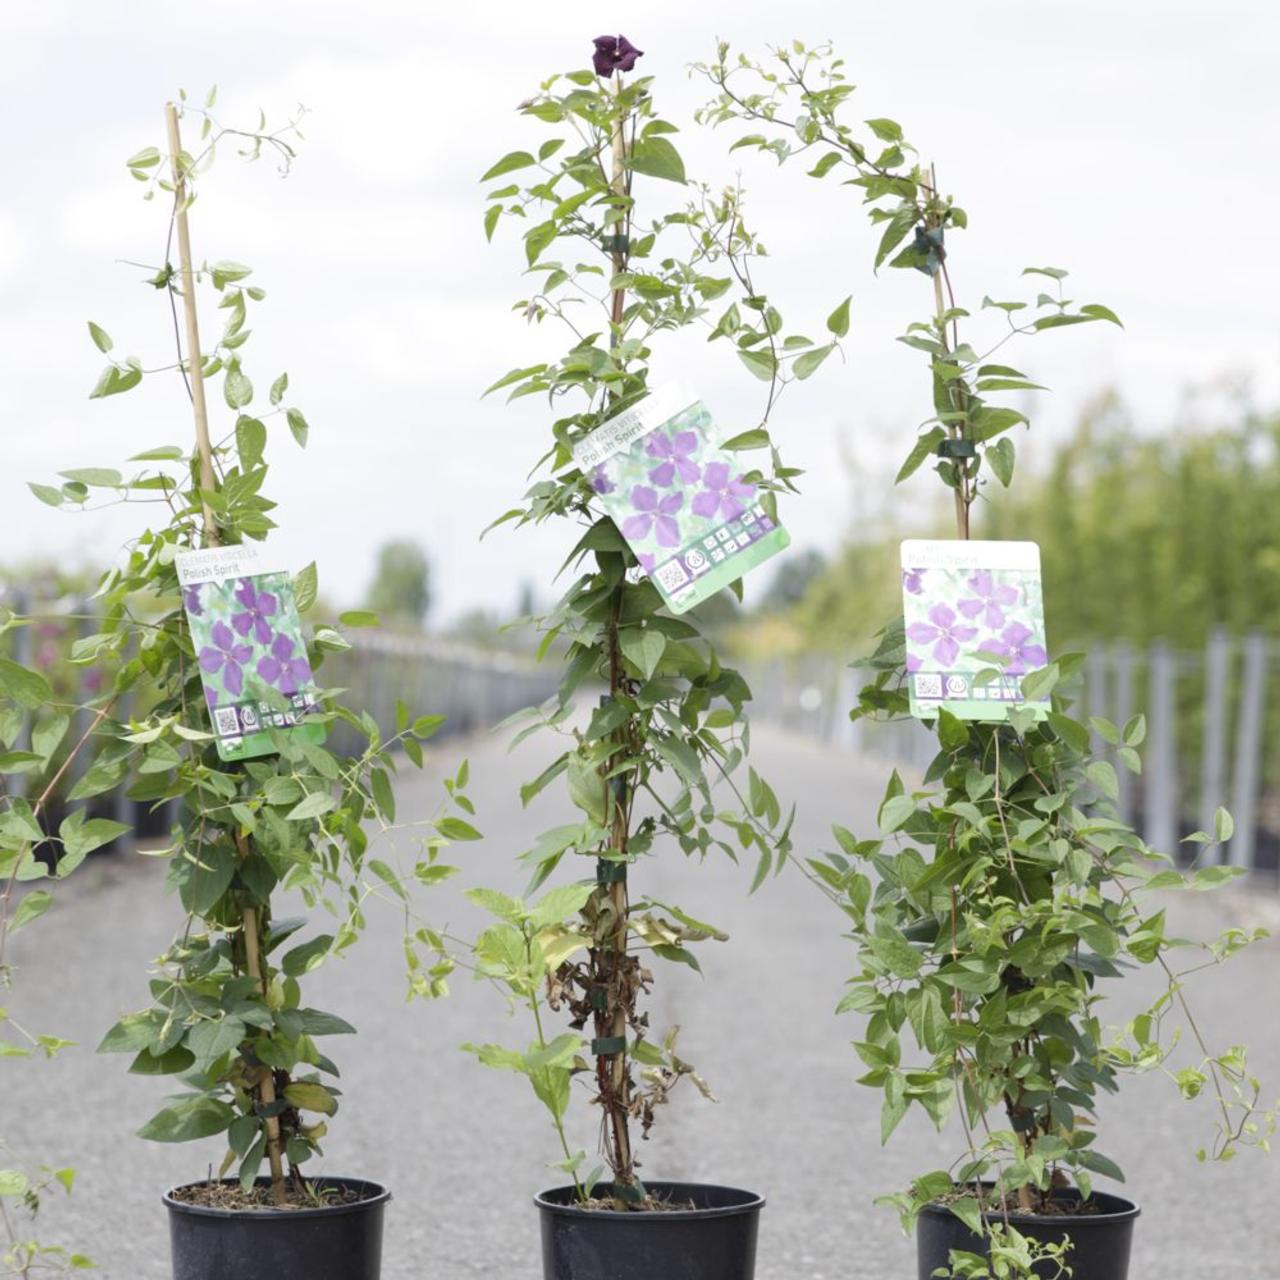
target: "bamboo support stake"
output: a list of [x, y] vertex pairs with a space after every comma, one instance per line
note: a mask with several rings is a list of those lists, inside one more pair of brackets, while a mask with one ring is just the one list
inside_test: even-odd
[[[963, 540], [970, 539], [969, 504], [965, 479], [961, 474], [959, 483], [954, 491], [957, 537]], [[947, 309], [943, 289], [943, 269], [940, 264], [938, 271], [932, 275], [936, 315], [939, 321], [940, 341], [949, 352], [944, 325], [942, 319]], [[925, 166], [929, 176], [926, 188], [930, 200], [937, 195], [936, 169], [930, 164]], [[956, 460], [958, 470], [962, 470], [964, 460]], [[953, 436], [958, 435], [951, 428], [945, 427]], [[931, 227], [930, 223], [926, 219], [926, 227]]]
[[[208, 496], [216, 487], [205, 393], [186, 198], [186, 175], [180, 159], [182, 152], [177, 107], [168, 102], [165, 114], [174, 190], [175, 212], [187, 349], [186, 362], [192, 401], [202, 492], [203, 542], [206, 547], [220, 546], [220, 538]], [[247, 971], [267, 995], [261, 964], [258, 914], [254, 906], [244, 906], [242, 916]], [[265, 1120], [273, 1196], [276, 1203], [285, 1203], [284, 1171], [278, 1117], [268, 1116]], [[274, 1076], [270, 1068], [264, 1067], [257, 1086], [259, 1099], [265, 1108], [276, 1103]], [[242, 860], [249, 855], [246, 838], [236, 835], [236, 847]]]
[[[613, 1133], [616, 1163], [622, 1180], [629, 1185], [634, 1182], [627, 1107], [628, 1066], [625, 1045], [627, 1030], [627, 1007], [621, 1000], [614, 1010], [609, 1031], [610, 1037], [623, 1039], [624, 1049], [610, 1059], [612, 1110], [610, 1122]], [[616, 917], [611, 943], [615, 976], [621, 973], [623, 982], [630, 982], [622, 967], [627, 955], [629, 905], [626, 879], [609, 884], [609, 899]], [[620, 111], [611, 138], [611, 185], [615, 193], [624, 194], [626, 189], [624, 121]], [[616, 796], [610, 845], [616, 853], [626, 854], [629, 805]], [[611, 694], [617, 694], [621, 676], [616, 614], [611, 620], [609, 657]], [[614, 345], [620, 344], [625, 303], [625, 288], [614, 288], [611, 299], [611, 317]], [[613, 267], [616, 275], [626, 270], [627, 248], [617, 238], [619, 225], [630, 227], [629, 215], [614, 225]], [[621, 76], [616, 79], [617, 93], [621, 91]]]

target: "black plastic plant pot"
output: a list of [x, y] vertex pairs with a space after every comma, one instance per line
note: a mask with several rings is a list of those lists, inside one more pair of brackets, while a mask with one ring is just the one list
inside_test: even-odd
[[[1072, 1245], [1064, 1260], [1074, 1280], [1127, 1280], [1134, 1222], [1141, 1210], [1130, 1201], [1098, 1191], [1091, 1197], [1099, 1212], [1044, 1214], [1009, 1213], [1009, 1223], [1026, 1237], [1043, 1242], [1060, 1242], [1069, 1237]], [[986, 1241], [977, 1236], [943, 1204], [928, 1205], [919, 1216], [917, 1226], [918, 1280], [931, 1280], [938, 1268], [947, 1269], [951, 1250], [956, 1249], [987, 1256]], [[1032, 1274], [1055, 1278], [1059, 1273], [1057, 1265], [1046, 1260]], [[1066, 1188], [1056, 1194], [1055, 1201], [1079, 1203], [1079, 1191]]]
[[[755, 1193], [731, 1188], [693, 1183], [648, 1182], [646, 1186], [652, 1197], [675, 1204], [692, 1204], [690, 1208], [632, 1211], [579, 1207], [572, 1186], [545, 1191], [535, 1198], [540, 1217], [544, 1280], [753, 1280], [759, 1215], [765, 1200]], [[609, 1199], [608, 1185], [595, 1189], [597, 1199]]]
[[[185, 1203], [168, 1193], [163, 1197], [169, 1216], [174, 1280], [380, 1280], [384, 1209], [391, 1196], [388, 1190], [377, 1183], [334, 1177], [313, 1179], [311, 1185], [319, 1191], [336, 1190], [354, 1192], [361, 1198], [348, 1202], [304, 1208], [225, 1209]], [[259, 1179], [258, 1186], [270, 1185], [267, 1179]]]

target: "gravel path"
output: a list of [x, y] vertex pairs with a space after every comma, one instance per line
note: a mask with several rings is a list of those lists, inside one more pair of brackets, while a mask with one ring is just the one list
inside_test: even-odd
[[[915, 1172], [948, 1162], [951, 1146], [913, 1114], [887, 1152], [879, 1147], [879, 1098], [854, 1083], [860, 1067], [848, 1043], [856, 1028], [830, 1016], [853, 959], [834, 915], [796, 875], [785, 875], [748, 898], [749, 874], [726, 861], [697, 866], [672, 853], [636, 871], [635, 882], [729, 931], [731, 942], [701, 947], [705, 980], [679, 966], [660, 967], [652, 1025], [682, 1024], [681, 1049], [710, 1081], [720, 1100], [715, 1106], [680, 1090], [644, 1154], [651, 1176], [726, 1182], [766, 1191], [758, 1280], [905, 1280], [914, 1274], [914, 1254], [891, 1213], [870, 1203]], [[468, 1040], [526, 1041], [524, 1022], [509, 1019], [499, 996], [459, 975], [451, 1001], [405, 1006], [397, 916], [390, 909], [375, 917], [365, 944], [310, 979], [310, 1003], [348, 1017], [362, 1032], [355, 1040], [329, 1042], [347, 1093], [326, 1145], [328, 1170], [378, 1178], [393, 1187], [384, 1270], [385, 1280], [536, 1280], [537, 1226], [530, 1193], [559, 1179], [542, 1166], [553, 1157], [553, 1134], [522, 1079], [477, 1067], [457, 1046]], [[17, 1018], [80, 1042], [52, 1063], [6, 1061], [0, 1127], [14, 1148], [78, 1167], [76, 1195], [48, 1211], [41, 1232], [91, 1254], [108, 1280], [164, 1280], [169, 1275], [162, 1189], [201, 1176], [222, 1154], [217, 1142], [173, 1147], [138, 1142], [131, 1134], [159, 1106], [163, 1083], [126, 1074], [124, 1058], [98, 1058], [89, 1051], [118, 1014], [144, 1004], [146, 968], [176, 927], [175, 905], [163, 893], [163, 867], [148, 859], [103, 857], [63, 886], [56, 910], [20, 938], [13, 958], [22, 968], [9, 1005]], [[1183, 1104], [1167, 1081], [1150, 1075], [1103, 1110], [1104, 1149], [1120, 1159], [1144, 1211], [1138, 1226], [1133, 1280], [1280, 1276], [1280, 1164], [1252, 1153], [1224, 1167], [1199, 1166], [1192, 1154], [1213, 1123], [1208, 1107]], [[519, 892], [524, 881], [510, 860], [562, 814], [546, 796], [525, 813], [515, 796], [518, 782], [537, 773], [547, 749], [535, 740], [509, 756], [501, 742], [469, 743], [483, 842], [459, 852], [466, 874], [423, 899], [425, 914], [465, 930], [477, 921], [460, 892], [476, 882]], [[798, 849], [823, 847], [832, 821], [867, 830], [883, 783], [881, 765], [776, 733], [757, 732], [756, 760], [781, 794], [799, 802]], [[1245, 1039], [1271, 1096], [1280, 1095], [1280, 943], [1270, 940], [1202, 978], [1194, 998], [1208, 1035]], [[1175, 928], [1186, 935], [1277, 911], [1274, 898], [1237, 894], [1228, 902], [1198, 896], [1169, 903]], [[432, 776], [401, 788], [403, 817], [434, 811], [438, 786]], [[576, 1139], [589, 1147], [594, 1137], [592, 1114], [580, 1106]], [[442, 770], [464, 750], [451, 742], [438, 750]]]

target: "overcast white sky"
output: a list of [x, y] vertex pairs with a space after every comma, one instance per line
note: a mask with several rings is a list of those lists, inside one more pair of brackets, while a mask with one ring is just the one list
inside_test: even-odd
[[[195, 95], [217, 82], [226, 122], [308, 105], [307, 143], [290, 179], [223, 159], [191, 216], [196, 257], [248, 261], [268, 291], [245, 362], [263, 387], [282, 368], [314, 431], [308, 451], [274, 448], [283, 550], [295, 567], [317, 558], [326, 595], [353, 602], [364, 588], [377, 544], [391, 536], [419, 538], [432, 557], [439, 618], [481, 605], [512, 606], [522, 578], [544, 583], [563, 554], [565, 533], [476, 535], [517, 497], [546, 439], [546, 412], [535, 402], [478, 401], [480, 390], [507, 368], [559, 352], [558, 334], [528, 331], [507, 309], [524, 291], [516, 237], [485, 245], [478, 175], [499, 155], [539, 136], [513, 109], [548, 72], [587, 65], [591, 38], [616, 26], [644, 50], [664, 115], [680, 124], [690, 173], [721, 182], [743, 167], [757, 224], [774, 254], [763, 283], [796, 327], [812, 330], [845, 293], [855, 294], [849, 360], [790, 392], [775, 426], [791, 461], [809, 470], [802, 497], [782, 509], [798, 545], [830, 546], [883, 506], [884, 474], [905, 452], [928, 397], [917, 358], [891, 339], [928, 304], [928, 284], [917, 272], [871, 277], [872, 236], [851, 194], [724, 148], [730, 138], [696, 129], [689, 116], [706, 94], [684, 67], [708, 55], [718, 34], [753, 52], [790, 37], [836, 40], [859, 85], [859, 115], [897, 118], [971, 215], [971, 230], [950, 245], [960, 301], [1015, 295], [1024, 265], [1068, 266], [1076, 298], [1113, 305], [1128, 329], [1095, 326], [1040, 338], [1015, 360], [1056, 391], [1032, 407], [1038, 433], [1051, 440], [1100, 389], [1116, 386], [1152, 430], [1172, 421], [1187, 387], [1230, 374], [1251, 375], [1257, 403], [1280, 403], [1276, 251], [1279, 8], [1270, 0], [1189, 5], [1163, 0], [978, 0], [972, 5], [657, 0], [622, 10], [570, 3], [457, 5], [397, 0], [223, 0], [215, 7], [132, 0], [0, 0], [0, 135], [6, 180], [0, 188], [0, 562], [48, 554], [100, 563], [137, 526], [138, 509], [65, 516], [35, 502], [23, 484], [75, 465], [113, 465], [147, 446], [189, 439], [190, 419], [180, 389], [166, 381], [102, 403], [86, 400], [102, 363], [84, 328], [92, 318], [148, 364], [168, 359], [166, 314], [118, 258], [157, 260], [166, 211], [143, 203], [121, 162], [141, 146], [162, 143], [162, 103], [182, 85]], [[657, 378], [692, 378], [719, 417], [749, 426], [759, 388], [724, 348], [692, 339], [663, 351]], [[906, 497], [929, 493], [928, 475]]]

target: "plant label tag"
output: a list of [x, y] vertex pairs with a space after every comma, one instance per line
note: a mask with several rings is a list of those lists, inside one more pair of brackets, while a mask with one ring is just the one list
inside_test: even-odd
[[901, 559], [907, 676], [911, 715], [933, 720], [941, 707], [961, 719], [1003, 722], [1014, 707], [1029, 709], [1041, 719], [1051, 707], [1048, 698], [1025, 699], [1021, 688], [1024, 675], [1047, 664], [1039, 547], [1033, 542], [1003, 541], [907, 540], [901, 543]]
[[290, 575], [269, 562], [259, 545], [239, 545], [179, 553], [175, 559], [186, 615], [220, 759], [239, 760], [278, 752], [276, 733], [299, 734], [305, 741], [318, 744], [325, 740], [324, 725], [302, 722], [305, 715], [319, 710], [317, 687], [310, 667]]
[[742, 479], [744, 470], [733, 452], [724, 450], [710, 413], [694, 392], [675, 383], [661, 387], [596, 429], [575, 447], [573, 457], [672, 613], [683, 614], [787, 547], [791, 539], [767, 507], [757, 486]]

